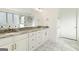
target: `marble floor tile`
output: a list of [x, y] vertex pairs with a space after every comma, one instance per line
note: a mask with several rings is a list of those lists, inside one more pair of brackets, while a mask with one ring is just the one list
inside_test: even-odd
[[62, 38], [59, 38], [55, 41], [51, 40], [53, 41], [49, 40], [39, 47], [34, 51], [78, 51], [79, 49], [79, 42], [78, 41], [70, 40]]

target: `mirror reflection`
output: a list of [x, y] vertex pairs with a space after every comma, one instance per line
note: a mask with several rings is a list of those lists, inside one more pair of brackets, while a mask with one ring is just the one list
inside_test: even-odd
[[35, 21], [34, 16], [28, 15], [29, 16], [22, 15], [11, 13], [4, 12], [0, 12], [0, 26], [1, 28], [0, 29], [5, 29], [5, 27], [8, 28], [12, 29], [13, 28], [17, 28], [30, 27], [34, 26]]

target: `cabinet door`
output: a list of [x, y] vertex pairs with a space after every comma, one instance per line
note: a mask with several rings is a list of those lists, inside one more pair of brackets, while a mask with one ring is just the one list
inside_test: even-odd
[[15, 45], [15, 51], [27, 51], [28, 49], [27, 43], [25, 42], [27, 42], [25, 38], [24, 40], [20, 40], [16, 42], [15, 41], [14, 47]]

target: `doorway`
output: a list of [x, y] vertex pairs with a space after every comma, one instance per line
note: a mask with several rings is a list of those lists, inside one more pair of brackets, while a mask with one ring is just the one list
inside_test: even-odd
[[78, 18], [79, 20], [78, 14], [78, 12], [79, 14], [78, 9], [74, 8], [61, 8], [60, 10], [59, 8], [59, 12], [58, 23], [58, 37], [68, 39], [77, 41], [78, 39], [78, 24], [79, 26], [78, 21], [79, 23]]

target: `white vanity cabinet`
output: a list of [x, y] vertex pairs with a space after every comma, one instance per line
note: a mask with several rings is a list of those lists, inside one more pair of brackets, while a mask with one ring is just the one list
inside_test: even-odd
[[22, 34], [17, 34], [19, 35], [9, 37], [3, 38], [0, 39], [0, 48], [5, 48], [9, 50], [7, 51], [33, 51], [43, 44], [48, 40], [48, 35], [47, 28], [46, 30], [42, 30], [38, 31], [30, 32]]

